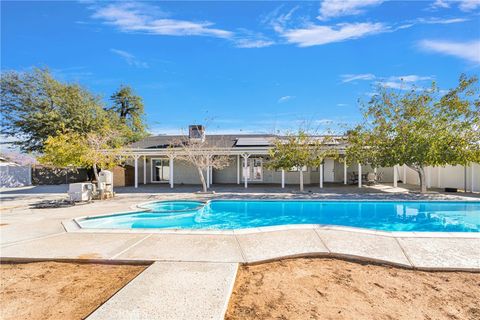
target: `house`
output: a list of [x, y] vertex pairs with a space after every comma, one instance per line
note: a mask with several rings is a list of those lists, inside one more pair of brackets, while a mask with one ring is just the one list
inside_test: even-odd
[[[265, 165], [274, 140], [278, 136], [266, 134], [209, 135], [201, 125], [190, 125], [188, 139], [202, 139], [211, 150], [212, 156], [221, 154], [230, 156], [231, 160], [228, 166], [220, 170], [211, 168], [205, 172], [207, 185], [216, 184], [235, 184], [242, 185], [246, 188], [252, 184], [277, 184], [282, 187], [288, 184], [299, 184], [298, 168], [293, 168], [288, 171], [267, 169]], [[182, 150], [171, 145], [185, 136], [160, 135], [148, 137], [131, 145], [124, 153], [130, 158], [129, 164], [134, 167], [134, 184], [136, 188], [139, 183], [148, 184], [169, 184], [172, 189], [177, 184], [200, 184], [200, 180], [196, 169], [192, 165], [176, 159], [176, 155], [180, 154]], [[347, 184], [349, 172], [364, 173], [375, 171], [370, 166], [360, 165], [346, 165], [342, 160], [345, 154], [346, 143], [343, 136], [332, 137], [332, 147], [336, 148], [340, 159], [326, 159], [320, 167], [303, 168], [305, 185], [319, 185], [323, 188], [323, 182], [343, 184]], [[378, 168], [379, 172], [383, 175], [383, 182], [393, 182], [395, 174], [393, 168]], [[359, 186], [363, 183], [359, 180]], [[323, 138], [319, 135], [318, 140]]]

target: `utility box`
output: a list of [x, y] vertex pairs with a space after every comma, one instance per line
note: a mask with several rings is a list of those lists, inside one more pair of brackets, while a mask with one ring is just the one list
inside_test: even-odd
[[100, 199], [104, 199], [113, 198], [114, 195], [113, 190], [113, 173], [110, 171], [106, 170], [102, 170], [99, 174], [98, 185], [99, 197]]
[[102, 170], [99, 174], [99, 179], [98, 183], [99, 187], [99, 190], [103, 190], [106, 192], [113, 192], [113, 173], [110, 171], [106, 170]]
[[94, 185], [91, 183], [71, 183], [73, 184], [69, 184], [69, 188], [68, 193], [69, 196], [71, 201], [79, 202], [86, 201], [91, 201], [93, 197], [95, 190]]

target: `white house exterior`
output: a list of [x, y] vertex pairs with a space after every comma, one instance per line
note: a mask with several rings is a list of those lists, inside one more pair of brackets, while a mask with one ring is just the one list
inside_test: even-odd
[[[227, 155], [231, 158], [230, 165], [220, 170], [211, 168], [205, 172], [207, 185], [216, 184], [235, 184], [242, 185], [246, 188], [253, 184], [276, 184], [282, 187], [289, 184], [299, 184], [299, 174], [297, 170], [286, 171], [269, 169], [264, 165], [268, 159], [269, 151], [276, 136], [259, 134], [219, 135], [210, 135], [204, 134], [207, 145], [212, 147], [212, 156], [219, 155]], [[148, 137], [131, 145], [131, 148], [125, 150], [124, 154], [128, 156], [135, 169], [135, 188], [140, 184], [169, 184], [172, 189], [177, 185], [201, 184], [195, 166], [176, 159], [182, 152], [181, 148], [170, 147], [174, 141], [184, 138], [183, 136], [165, 135]], [[353, 172], [363, 174], [374, 171], [369, 165], [347, 165], [342, 161], [345, 154], [345, 139], [340, 136], [333, 138], [332, 147], [336, 148], [340, 157], [336, 159], [326, 159], [320, 167], [314, 167], [304, 168], [304, 184], [323, 187], [324, 183], [348, 184], [349, 174]], [[382, 175], [382, 182], [393, 182], [393, 168], [378, 168], [377, 173]], [[359, 186], [363, 183], [359, 180]]]

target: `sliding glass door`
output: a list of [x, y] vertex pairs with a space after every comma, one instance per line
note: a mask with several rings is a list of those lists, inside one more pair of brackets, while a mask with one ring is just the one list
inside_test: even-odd
[[169, 181], [170, 177], [169, 159], [152, 159], [151, 162], [151, 182], [154, 183], [164, 183]]
[[247, 177], [249, 181], [259, 181], [257, 182], [263, 181], [263, 159], [261, 158], [248, 158], [247, 161], [247, 166], [246, 171], [244, 167], [245, 163], [243, 159], [242, 168], [242, 181], [246, 180], [245, 179], [245, 175]]

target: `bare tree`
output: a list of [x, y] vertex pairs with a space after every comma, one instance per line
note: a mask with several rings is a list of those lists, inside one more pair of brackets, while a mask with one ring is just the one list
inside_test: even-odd
[[180, 152], [175, 153], [175, 158], [187, 163], [194, 165], [199, 175], [202, 185], [203, 192], [207, 192], [208, 190], [204, 174], [210, 167], [217, 169], [222, 169], [228, 166], [230, 162], [230, 158], [227, 150], [214, 146], [210, 146], [208, 142], [204, 139], [192, 139], [188, 137], [184, 137], [172, 143], [171, 147], [176, 149]]

